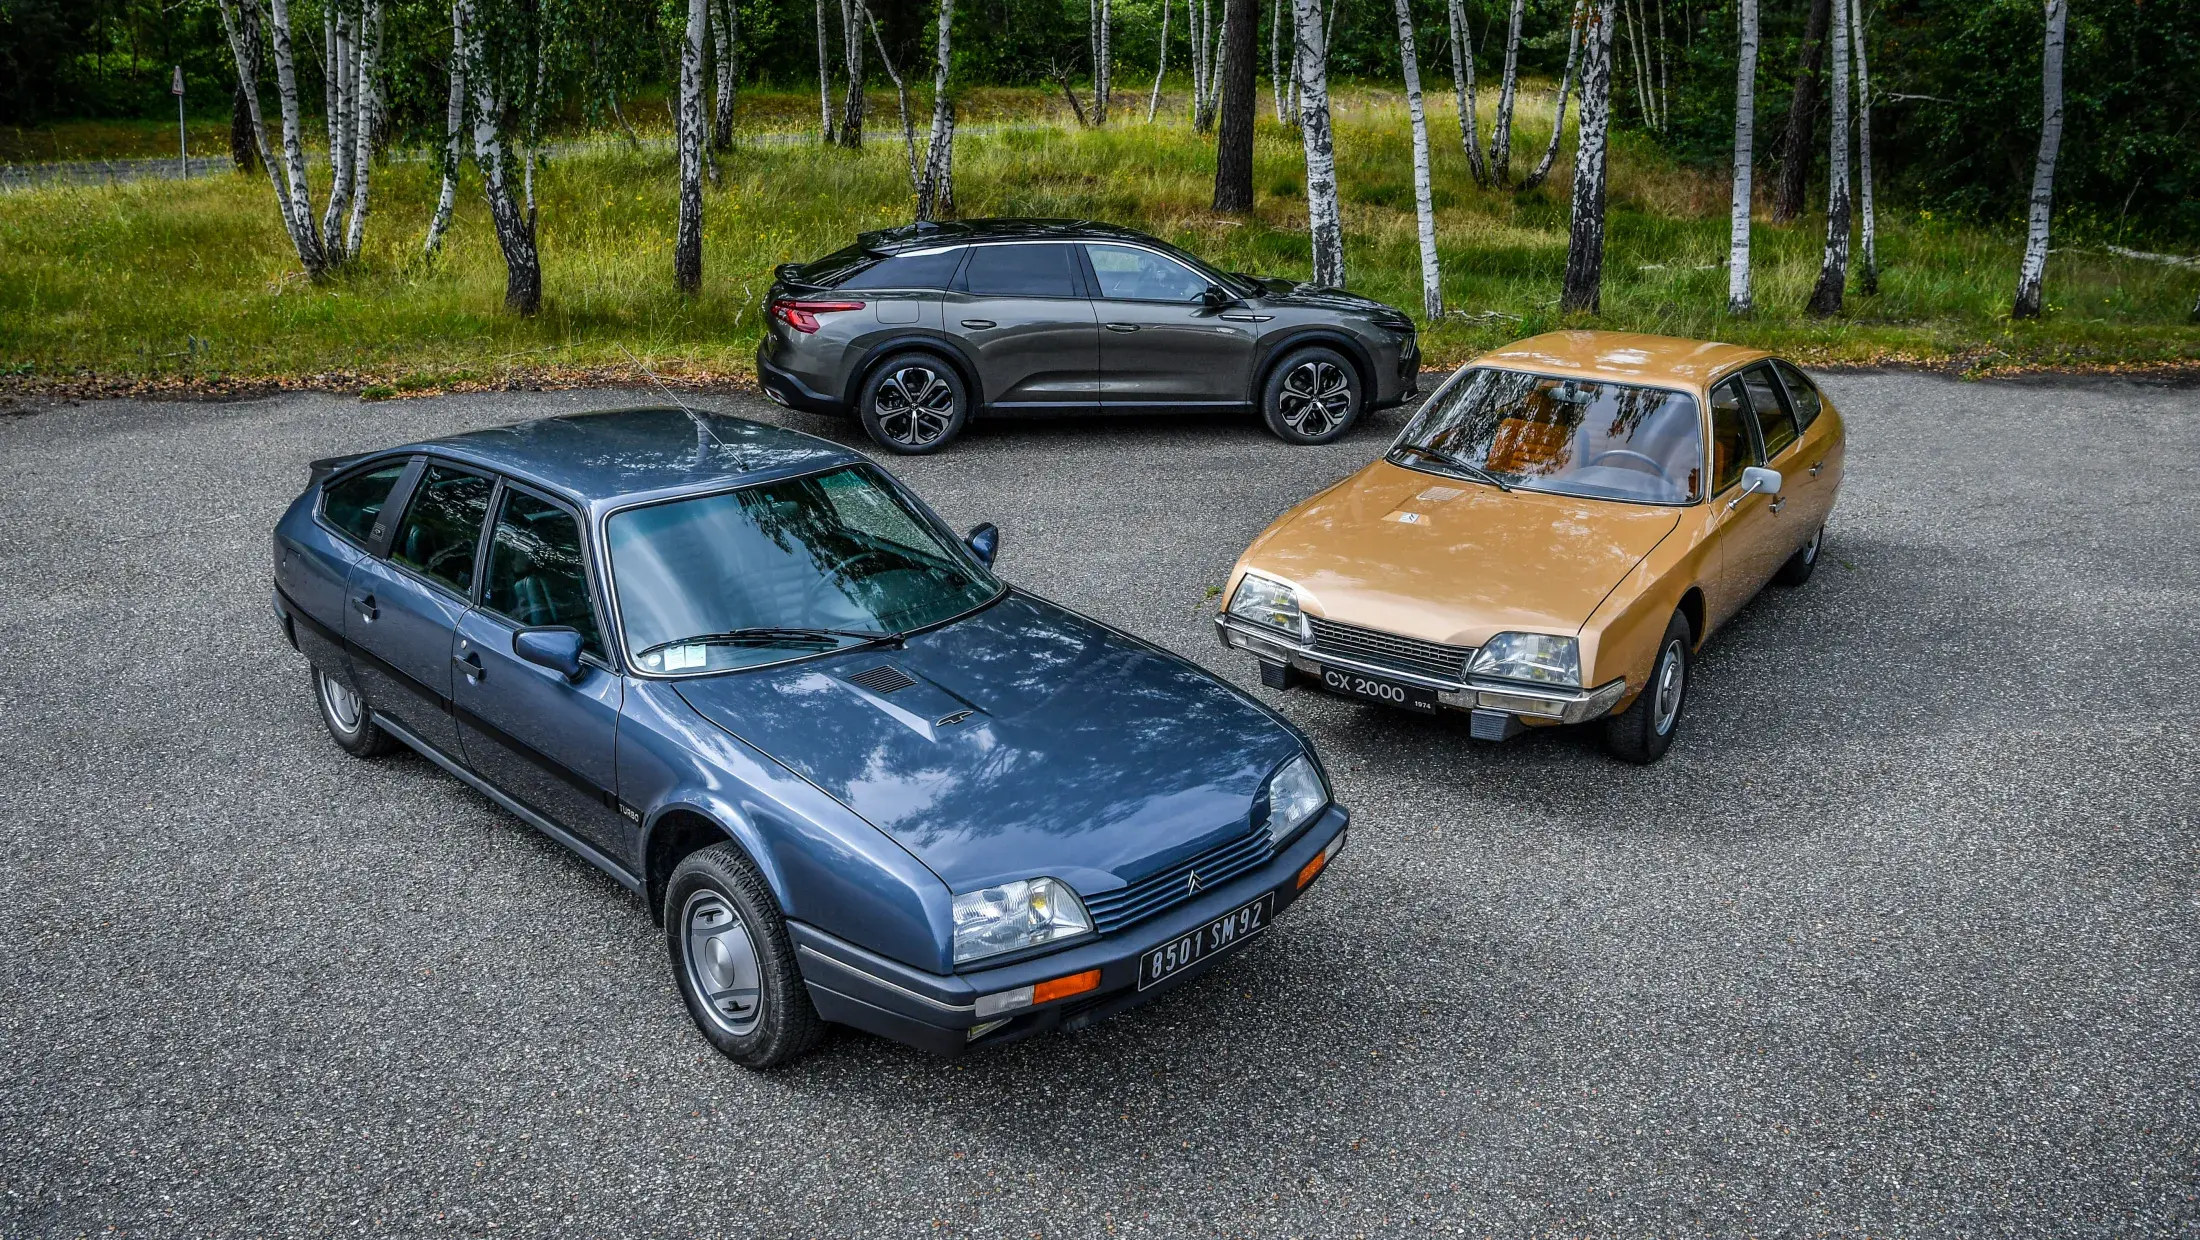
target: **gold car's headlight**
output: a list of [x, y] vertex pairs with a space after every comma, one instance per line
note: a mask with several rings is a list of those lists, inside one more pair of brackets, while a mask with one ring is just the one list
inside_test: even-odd
[[1495, 635], [1480, 648], [1469, 665], [1469, 674], [1552, 685], [1580, 687], [1581, 675], [1578, 640], [1571, 636], [1508, 632]]
[[1278, 581], [1248, 573], [1242, 577], [1227, 606], [1227, 612], [1232, 616], [1287, 635], [1296, 640], [1304, 640], [1307, 627], [1294, 589]]

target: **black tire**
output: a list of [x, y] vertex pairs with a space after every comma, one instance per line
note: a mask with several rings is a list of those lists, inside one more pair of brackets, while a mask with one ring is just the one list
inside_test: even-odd
[[1773, 577], [1773, 582], [1786, 587], [1798, 587], [1808, 582], [1814, 573], [1816, 563], [1822, 553], [1824, 530], [1822, 525], [1804, 546], [1796, 551], [1781, 567]]
[[366, 759], [382, 756], [398, 748], [400, 743], [375, 723], [364, 701], [345, 683], [317, 667], [312, 669], [315, 699], [327, 730], [340, 748], [355, 757]]
[[[1642, 766], [1656, 761], [1666, 753], [1678, 733], [1689, 686], [1693, 632], [1686, 617], [1676, 611], [1662, 636], [1648, 683], [1626, 710], [1605, 720], [1605, 746], [1614, 757]], [[1666, 693], [1668, 674], [1674, 679]]]
[[937, 451], [958, 437], [971, 414], [968, 388], [954, 368], [934, 354], [913, 351], [893, 355], [873, 370], [860, 391], [856, 410], [867, 433], [881, 448], [899, 455], [919, 455]]
[[1311, 345], [1289, 352], [1271, 371], [1262, 392], [1261, 411], [1270, 432], [1289, 443], [1307, 445], [1332, 442], [1346, 433], [1356, 422], [1365, 404], [1360, 377], [1348, 359], [1332, 348]]
[[[815, 1046], [826, 1030], [803, 983], [781, 912], [772, 893], [737, 845], [726, 843], [693, 852], [680, 863], [669, 880], [664, 902], [667, 945], [676, 984], [699, 1031], [722, 1055], [747, 1068], [763, 1071], [790, 1063]], [[745, 971], [740, 949], [750, 950]]]

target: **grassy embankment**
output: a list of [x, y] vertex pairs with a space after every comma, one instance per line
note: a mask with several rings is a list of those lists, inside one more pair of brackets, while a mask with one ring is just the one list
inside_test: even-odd
[[[478, 191], [466, 193], [445, 255], [423, 263], [418, 246], [437, 189], [431, 164], [398, 161], [378, 170], [366, 256], [351, 270], [316, 286], [299, 277], [263, 176], [0, 193], [0, 384], [17, 389], [301, 382], [400, 391], [460, 384], [578, 380], [624, 365], [621, 345], [691, 380], [747, 375], [771, 266], [838, 248], [856, 231], [904, 222], [910, 195], [890, 94], [861, 154], [801, 142], [751, 142], [722, 161], [723, 185], [708, 191], [704, 291], [688, 300], [670, 286], [676, 176], [668, 152], [605, 137], [548, 165], [538, 179], [546, 307], [527, 321], [502, 311], [503, 269]], [[1723, 178], [1673, 166], [1652, 148], [1623, 138], [1615, 158], [1603, 312], [1595, 325], [1745, 341], [1822, 363], [1908, 362], [1972, 368], [2200, 366], [2200, 329], [2187, 321], [2200, 273], [2076, 248], [2056, 252], [2049, 267], [2050, 316], [2013, 325], [2006, 314], [2018, 256], [2018, 236], [1888, 208], [1880, 221], [1881, 291], [1828, 322], [1798, 311], [1817, 272], [1822, 220], [1756, 229], [1757, 315], [1739, 320], [1724, 313], [1727, 190]], [[981, 91], [964, 106], [968, 125], [995, 125], [958, 143], [957, 186], [966, 214], [1099, 217], [1151, 230], [1230, 268], [1302, 275], [1309, 269], [1296, 135], [1265, 117], [1258, 136], [1258, 211], [1243, 221], [1210, 214], [1212, 143], [1191, 134], [1180, 103], [1149, 128], [1133, 113], [1101, 132], [1068, 127], [1059, 101], [1029, 92]], [[1565, 156], [1552, 184], [1530, 193], [1476, 189], [1466, 175], [1452, 114], [1432, 114], [1446, 304], [1465, 314], [1425, 326], [1425, 356], [1437, 366], [1559, 323], [1554, 306], [1566, 248]], [[1394, 93], [1344, 92], [1338, 146], [1346, 200], [1348, 286], [1414, 311], [1420, 304], [1407, 125]], [[790, 128], [814, 117], [815, 97], [789, 94], [744, 99], [751, 117]], [[1548, 89], [1527, 104], [1515, 167], [1531, 167], [1549, 133]]]

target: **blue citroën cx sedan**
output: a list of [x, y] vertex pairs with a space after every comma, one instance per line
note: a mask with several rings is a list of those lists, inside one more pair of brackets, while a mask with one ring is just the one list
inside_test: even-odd
[[274, 533], [275, 611], [288, 639], [310, 659], [322, 717], [340, 747], [365, 758], [405, 744], [642, 894], [665, 928], [673, 975], [704, 1037], [735, 1062], [761, 1069], [798, 1057], [835, 1021], [945, 1054], [1102, 1018], [1182, 981], [1283, 911], [1342, 846], [1347, 824], [1303, 735], [1265, 708], [1184, 660], [1002, 583], [991, 570], [998, 532], [982, 524], [963, 541], [887, 473], [837, 444], [745, 420], [667, 408], [545, 419], [321, 463]]

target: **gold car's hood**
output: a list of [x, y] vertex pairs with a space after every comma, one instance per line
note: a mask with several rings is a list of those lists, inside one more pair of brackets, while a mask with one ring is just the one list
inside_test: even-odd
[[1623, 575], [1678, 525], [1679, 514], [1672, 508], [1514, 491], [1417, 472], [1380, 460], [1286, 513], [1248, 549], [1241, 565], [1295, 583], [1310, 614], [1449, 644], [1477, 646], [1502, 631], [1576, 632]]

